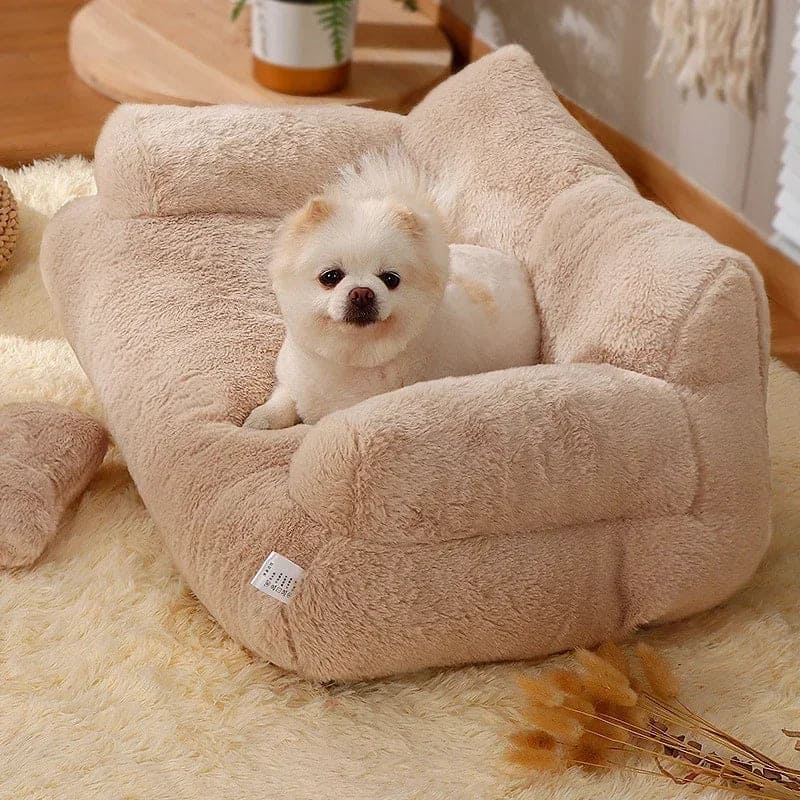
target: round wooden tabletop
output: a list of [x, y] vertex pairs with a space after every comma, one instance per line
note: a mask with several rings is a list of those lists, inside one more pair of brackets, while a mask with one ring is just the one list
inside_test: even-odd
[[426, 15], [405, 9], [398, 0], [360, 0], [350, 83], [345, 89], [327, 96], [301, 97], [279, 94], [261, 86], [252, 78], [247, 14], [235, 23], [230, 20], [231, 3], [221, 0], [92, 0], [73, 17], [70, 32], [70, 59], [78, 75], [93, 88], [114, 100], [187, 105], [226, 103], [266, 104], [329, 103], [349, 104], [405, 112], [431, 88], [450, 74], [452, 52], [446, 37]]

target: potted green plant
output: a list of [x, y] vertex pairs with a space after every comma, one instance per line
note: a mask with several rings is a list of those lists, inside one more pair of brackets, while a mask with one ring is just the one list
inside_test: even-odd
[[[267, 88], [287, 94], [310, 95], [329, 93], [341, 88], [347, 83], [353, 46], [358, 0], [235, 0], [232, 16], [236, 20], [246, 4], [251, 6], [251, 39], [254, 77]], [[415, 0], [402, 0], [406, 7], [415, 8]]]
[[[268, 88], [288, 94], [311, 95], [335, 91], [345, 85], [348, 78], [354, 34], [357, 0], [249, 0], [251, 8], [251, 44], [253, 56], [253, 71], [256, 79]], [[234, 19], [239, 15], [248, 1], [236, 0], [232, 14]]]

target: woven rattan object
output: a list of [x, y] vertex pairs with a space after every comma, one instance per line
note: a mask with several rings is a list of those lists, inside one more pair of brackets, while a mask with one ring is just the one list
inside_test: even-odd
[[0, 272], [9, 264], [17, 241], [18, 223], [16, 202], [7, 183], [0, 177]]

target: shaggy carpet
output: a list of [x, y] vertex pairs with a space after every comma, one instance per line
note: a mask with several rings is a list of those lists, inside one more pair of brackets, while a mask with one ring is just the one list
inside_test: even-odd
[[[590, 775], [574, 769], [560, 776], [532, 776], [502, 761], [518, 702], [514, 676], [531, 665], [513, 664], [466, 668], [343, 687], [312, 685], [254, 659], [222, 633], [177, 577], [122, 463], [113, 451], [55, 543], [33, 569], [0, 573], [0, 798], [187, 800], [260, 797], [308, 800], [421, 798], [516, 799], [672, 798], [688, 792], [659, 779], [627, 774]], [[770, 370], [770, 420], [774, 489], [774, 539], [768, 557], [750, 586], [725, 606], [688, 621], [641, 635], [671, 657], [684, 686], [683, 697], [699, 712], [790, 764], [792, 750], [780, 727], [800, 728], [800, 612], [800, 377], [776, 362]], [[38, 245], [45, 222], [67, 199], [94, 191], [90, 165], [79, 158], [3, 173], [20, 201], [21, 240], [12, 267], [0, 275], [0, 402], [45, 398], [100, 414], [86, 379], [53, 319], [37, 268]]]

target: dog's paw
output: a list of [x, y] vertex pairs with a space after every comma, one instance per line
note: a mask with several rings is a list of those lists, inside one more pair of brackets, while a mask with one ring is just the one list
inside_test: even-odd
[[243, 423], [243, 427], [252, 429], [271, 430], [287, 428], [295, 425], [298, 421], [297, 415], [293, 405], [275, 405], [268, 402], [254, 409]]

